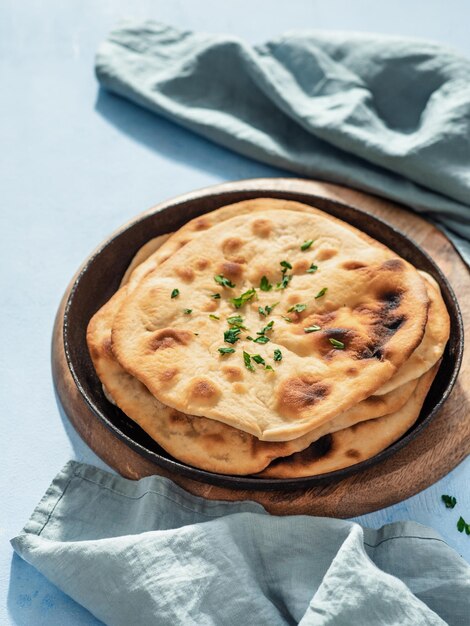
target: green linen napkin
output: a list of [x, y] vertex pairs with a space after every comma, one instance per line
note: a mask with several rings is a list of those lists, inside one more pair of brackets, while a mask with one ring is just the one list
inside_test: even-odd
[[110, 625], [209, 626], [285, 625], [318, 626], [415, 626], [468, 625], [470, 612], [470, 567], [432, 530], [413, 522], [393, 523], [378, 530], [364, 529], [354, 522], [305, 516], [279, 517], [269, 515], [255, 502], [230, 503], [204, 500], [189, 494], [165, 478], [154, 476], [135, 482], [71, 460], [56, 477], [20, 535], [11, 541], [17, 553], [103, 622]]
[[470, 265], [470, 60], [437, 44], [381, 35], [311, 31], [290, 33], [261, 45], [251, 46], [236, 37], [187, 32], [154, 21], [122, 22], [99, 48], [96, 60], [96, 74], [101, 85], [216, 142], [243, 154], [301, 175], [349, 185], [402, 203], [433, 218], [448, 231], [466, 262]]

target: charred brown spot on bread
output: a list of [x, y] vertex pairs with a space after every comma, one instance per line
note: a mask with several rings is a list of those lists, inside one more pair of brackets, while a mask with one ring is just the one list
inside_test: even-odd
[[358, 369], [355, 367], [351, 367], [346, 370], [346, 374], [350, 376], [353, 376], [358, 374]]
[[241, 369], [237, 367], [233, 366], [225, 366], [221, 368], [223, 373], [229, 382], [231, 382], [243, 380], [243, 373]]
[[311, 444], [309, 447], [302, 451], [294, 454], [289, 457], [278, 457], [271, 462], [271, 466], [274, 467], [282, 464], [288, 461], [295, 463], [299, 463], [303, 465], [309, 465], [327, 456], [331, 453], [333, 441], [331, 434], [327, 434]]
[[163, 371], [159, 373], [158, 377], [160, 381], [160, 382], [164, 383], [169, 382], [178, 374], [179, 370], [176, 368], [170, 368], [168, 369]]
[[334, 248], [320, 248], [317, 252], [316, 257], [318, 260], [323, 261], [329, 260], [338, 254], [338, 250]]
[[182, 239], [178, 241], [180, 248], [184, 247], [187, 243], [189, 243], [190, 240], [186, 239]]
[[265, 238], [269, 237], [272, 231], [273, 224], [270, 220], [263, 218], [258, 218], [253, 221], [252, 226], [252, 230], [253, 234], [259, 237]]
[[170, 328], [167, 328], [156, 331], [150, 340], [148, 345], [150, 350], [155, 351], [162, 349], [174, 348], [175, 346], [182, 345], [188, 345], [192, 337], [191, 333], [187, 331]]
[[176, 269], [176, 273], [182, 280], [186, 282], [190, 282], [194, 279], [195, 275], [194, 271], [189, 267], [183, 266], [184, 267], [179, 267]]
[[359, 459], [361, 456], [360, 452], [354, 449], [350, 449], [345, 452], [345, 456], [346, 456], [349, 458], [355, 459]]
[[204, 258], [198, 258], [195, 262], [195, 266], [197, 270], [201, 270], [201, 271], [206, 269], [210, 266], [210, 262], [208, 259]]
[[186, 414], [183, 413], [175, 409], [171, 409], [168, 415], [169, 422], [173, 424], [189, 423], [190, 421], [190, 417]]
[[241, 394], [246, 393], [247, 389], [245, 384], [237, 382], [233, 384], [233, 387], [234, 391]]
[[301, 298], [299, 294], [291, 293], [292, 294], [288, 294], [287, 299], [289, 305], [293, 305], [301, 302]]
[[197, 231], [204, 230], [208, 229], [211, 225], [211, 223], [208, 219], [204, 217], [199, 217], [201, 218], [196, 219], [193, 224], [193, 229]]
[[227, 278], [234, 280], [240, 279], [243, 273], [243, 266], [237, 263], [230, 261], [226, 261], [218, 267], [218, 272]]
[[302, 273], [306, 272], [309, 268], [311, 264], [307, 259], [302, 259], [295, 262], [294, 261], [293, 268], [293, 272], [296, 273]]
[[329, 393], [330, 389], [329, 385], [311, 375], [306, 374], [300, 376], [287, 379], [281, 386], [278, 392], [278, 405], [280, 412], [288, 416], [297, 416], [322, 401]]
[[374, 358], [383, 362], [384, 358], [384, 352], [383, 348], [382, 343], [378, 342], [370, 342], [355, 352], [355, 357], [360, 360]]
[[206, 378], [201, 377], [193, 380], [190, 386], [190, 394], [192, 398], [207, 404], [214, 404], [218, 399], [220, 395], [220, 391], [213, 382]]
[[386, 261], [382, 264], [382, 270], [398, 272], [399, 271], [404, 271], [406, 267], [405, 262], [402, 260], [398, 258], [394, 258]]
[[242, 239], [238, 237], [230, 237], [222, 242], [222, 251], [225, 255], [229, 257], [238, 252], [241, 247], [242, 247], [243, 243]]
[[333, 439], [331, 434], [327, 434], [316, 441], [312, 444], [304, 451], [300, 453], [305, 462], [310, 463], [313, 461], [322, 459], [330, 453], [332, 449], [333, 443]]
[[218, 300], [213, 299], [209, 299], [202, 305], [201, 309], [205, 312], [214, 312], [218, 307]]
[[109, 357], [114, 357], [114, 355], [112, 347], [112, 341], [110, 337], [108, 337], [102, 341], [102, 350], [105, 355]]
[[399, 307], [403, 296], [402, 291], [397, 289], [398, 290], [388, 290], [384, 292], [379, 296], [381, 303], [382, 310], [384, 314], [388, 313], [391, 310], [395, 309]]
[[344, 262], [341, 267], [346, 270], [355, 270], [362, 269], [367, 267], [367, 265], [361, 262], [352, 260], [350, 260]]
[[391, 316], [384, 322], [384, 326], [389, 330], [394, 331], [398, 330], [407, 319], [406, 315], [401, 315]]

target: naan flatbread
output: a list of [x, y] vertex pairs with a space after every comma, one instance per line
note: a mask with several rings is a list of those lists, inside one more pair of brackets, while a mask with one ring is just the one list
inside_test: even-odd
[[[264, 199], [266, 210], [229, 219], [194, 238], [167, 259], [163, 265], [143, 276], [121, 307], [114, 324], [112, 339], [114, 352], [124, 369], [139, 379], [159, 401], [185, 413], [209, 417], [248, 432], [264, 440], [296, 439], [372, 394], [395, 373], [421, 341], [427, 316], [428, 299], [423, 281], [414, 268], [389, 250], [348, 225], [308, 206], [303, 214], [283, 208], [275, 210], [276, 200]], [[242, 314], [252, 336], [269, 321], [274, 321], [274, 327], [263, 334], [271, 340], [264, 344], [249, 341], [244, 330], [235, 345], [236, 353], [220, 356], [217, 347], [229, 347], [222, 334], [229, 328], [225, 319], [236, 313]], [[272, 284], [292, 275], [285, 289], [257, 292], [258, 301], [250, 300], [240, 311], [234, 308], [229, 299], [260, 285], [262, 275]], [[255, 372], [243, 368], [242, 351], [261, 356], [276, 372], [269, 372], [255, 365]], [[266, 320], [259, 315], [258, 306], [272, 306], [277, 298], [280, 302]], [[235, 289], [218, 285], [213, 280], [217, 274], [237, 285]], [[308, 238], [316, 240], [309, 250], [302, 251], [299, 246]], [[306, 303], [306, 311], [288, 313], [289, 307]], [[282, 350], [282, 362], [273, 362], [273, 349]], [[291, 266], [283, 276], [280, 261], [287, 261]], [[213, 292], [221, 292], [220, 301], [210, 297]], [[306, 271], [313, 265], [319, 266], [314, 274]], [[318, 332], [304, 332], [312, 327], [321, 326]], [[180, 290], [178, 297], [170, 298], [174, 289]], [[209, 317], [216, 310], [220, 320]], [[192, 314], [184, 315], [184, 308], [192, 309]], [[337, 349], [338, 342], [345, 345], [345, 350]], [[282, 315], [292, 318], [290, 325]]]
[[418, 418], [426, 396], [440, 365], [436, 364], [421, 377], [414, 393], [405, 405], [397, 412], [380, 418], [359, 423], [354, 426], [336, 432], [317, 441], [308, 448], [289, 457], [276, 460], [267, 468], [256, 476], [264, 478], [276, 478], [281, 479], [307, 477], [323, 474], [345, 468], [371, 458], [389, 446], [401, 437], [411, 428]]
[[164, 405], [155, 398], [142, 383], [125, 371], [115, 359], [112, 351], [111, 338], [112, 322], [120, 300], [125, 297], [127, 289], [125, 285], [92, 319], [88, 327], [87, 339], [96, 373], [103, 384], [107, 399], [114, 403], [171, 455], [181, 461], [207, 471], [237, 475], [251, 474], [261, 471], [275, 458], [292, 454], [309, 446], [312, 442], [326, 434], [346, 427], [364, 420], [376, 418], [399, 409], [411, 395], [416, 387], [417, 381], [412, 381], [391, 393], [381, 396], [372, 396], [300, 438], [287, 442], [264, 442], [249, 434], [215, 420], [202, 417], [188, 415]]

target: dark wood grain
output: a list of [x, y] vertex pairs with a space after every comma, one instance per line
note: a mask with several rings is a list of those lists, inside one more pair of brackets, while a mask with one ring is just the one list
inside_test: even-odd
[[[65, 303], [69, 293], [69, 287], [58, 311], [54, 329], [52, 351], [52, 365], [54, 381], [64, 409], [78, 433], [105, 462], [125, 477], [134, 479], [153, 474], [166, 476], [194, 494], [211, 499], [232, 500], [256, 500], [274, 515], [307, 514], [341, 517], [352, 517], [386, 507], [413, 495], [434, 483], [461, 462], [470, 453], [470, 363], [469, 348], [465, 350], [459, 379], [451, 395], [441, 411], [426, 429], [405, 447], [381, 463], [338, 482], [297, 491], [242, 491], [201, 483], [167, 471], [132, 450], [99, 421], [84, 401], [71, 375], [65, 358], [62, 328]], [[250, 188], [255, 183], [258, 190], [278, 188], [303, 193], [312, 193], [347, 203], [379, 217], [411, 237], [433, 257], [450, 282], [460, 303], [467, 337], [470, 332], [470, 283], [467, 268], [447, 238], [432, 225], [417, 215], [388, 201], [343, 187], [319, 182], [290, 179], [262, 179], [250, 182]], [[219, 190], [239, 189], [243, 182], [219, 185]]]

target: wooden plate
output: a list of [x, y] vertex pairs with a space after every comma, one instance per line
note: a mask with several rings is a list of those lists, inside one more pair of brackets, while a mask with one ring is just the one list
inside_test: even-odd
[[[268, 179], [231, 183], [199, 191], [161, 204], [132, 221], [113, 235], [85, 262], [67, 291], [57, 317], [53, 345], [53, 373], [59, 396], [67, 413], [79, 432], [95, 451], [125, 476], [134, 478], [154, 473], [170, 476], [191, 491], [210, 497], [226, 499], [252, 498], [259, 501], [272, 511], [285, 513], [308, 512], [338, 515], [355, 515], [385, 505], [380, 501], [390, 493], [377, 494], [380, 503], [376, 506], [365, 500], [359, 508], [360, 498], [355, 499], [355, 509], [342, 505], [332, 507], [333, 500], [322, 507], [312, 501], [316, 498], [315, 489], [334, 493], [349, 480], [366, 484], [378, 471], [396, 458], [398, 449], [406, 457], [417, 441], [428, 439], [430, 429], [425, 429], [442, 406], [455, 382], [462, 357], [463, 343], [463, 324], [452, 288], [437, 265], [416, 244], [394, 228], [357, 208], [373, 210], [400, 218], [399, 225], [411, 223], [417, 232], [418, 223], [427, 236], [434, 235], [440, 243], [439, 253], [453, 256], [461, 265], [462, 277], [468, 278], [462, 264], [445, 237], [430, 225], [414, 215], [406, 212], [406, 222], [402, 210], [387, 202], [343, 188], [309, 181]], [[222, 476], [190, 467], [171, 458], [136, 425], [105, 399], [91, 363], [85, 341], [85, 331], [89, 319], [117, 288], [121, 277], [135, 252], [151, 237], [174, 230], [190, 219], [220, 206], [248, 198], [260, 196], [282, 197], [312, 204], [358, 227], [389, 246], [418, 267], [431, 273], [440, 284], [452, 321], [451, 337], [440, 369], [417, 424], [398, 442], [372, 459], [350, 468], [319, 477], [283, 480], [265, 480], [247, 477]], [[466, 455], [465, 445], [459, 445], [459, 451], [448, 464], [447, 471]], [[194, 480], [216, 484], [217, 488], [197, 484]], [[358, 470], [362, 471], [349, 478], [345, 478]], [[291, 493], [280, 494], [287, 488]], [[431, 248], [434, 259], [437, 251]]]

